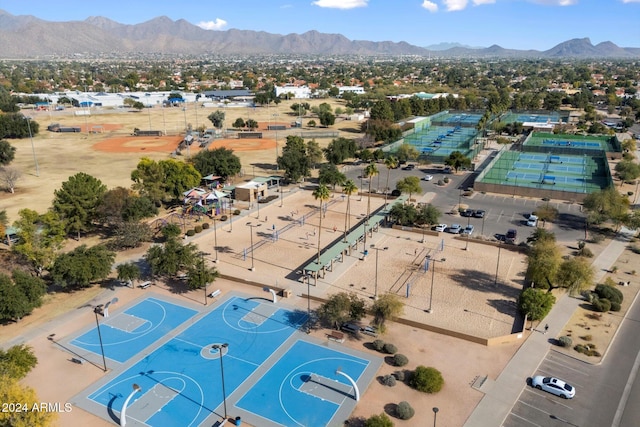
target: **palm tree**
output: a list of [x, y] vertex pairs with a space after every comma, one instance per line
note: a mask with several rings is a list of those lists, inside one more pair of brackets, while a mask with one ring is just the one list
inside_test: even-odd
[[347, 231], [350, 227], [350, 196], [355, 193], [356, 193], [358, 189], [353, 180], [349, 180], [344, 183], [342, 188], [343, 192], [347, 197], [347, 201], [345, 213], [344, 243], [347, 241]]
[[317, 262], [320, 266], [320, 252], [321, 248], [320, 244], [321, 240], [322, 223], [323, 211], [322, 213], [323, 202], [329, 199], [331, 194], [329, 189], [322, 183], [313, 193], [313, 195], [316, 200], [320, 200], [320, 215], [318, 235], [318, 241]]
[[387, 158], [386, 158], [384, 162], [384, 163], [388, 170], [387, 175], [385, 190], [385, 209], [387, 205], [387, 199], [389, 187], [390, 170], [398, 167], [398, 160], [395, 156], [391, 156]]
[[376, 164], [372, 162], [365, 169], [365, 175], [369, 180], [368, 196], [367, 205], [367, 214], [364, 226], [364, 245], [366, 251], [367, 230], [370, 214], [370, 199], [371, 191], [372, 177], [379, 174]]

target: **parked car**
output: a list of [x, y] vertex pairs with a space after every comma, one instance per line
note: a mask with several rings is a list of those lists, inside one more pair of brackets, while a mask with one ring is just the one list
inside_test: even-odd
[[536, 388], [553, 394], [565, 399], [570, 399], [574, 397], [576, 391], [574, 387], [568, 384], [564, 381], [560, 379], [553, 377], [536, 376], [532, 380], [532, 386]]
[[436, 226], [435, 224], [434, 230], [440, 232], [444, 232], [447, 228], [447, 224], [437, 224]]
[[401, 169], [406, 170], [411, 170], [415, 169], [415, 165], [413, 164], [408, 164]]
[[508, 243], [515, 243], [517, 238], [517, 230], [515, 229], [509, 229], [506, 234], [505, 241]]
[[352, 333], [354, 334], [360, 332], [361, 329], [360, 326], [354, 323], [346, 323], [342, 324], [341, 329], [346, 332]]
[[448, 174], [452, 173], [452, 168], [450, 166], [446, 166], [443, 170], [443, 172]]
[[484, 218], [486, 212], [483, 210], [475, 210], [475, 211], [473, 216], [477, 218]]
[[473, 233], [474, 229], [474, 225], [471, 224], [467, 226], [462, 230], [461, 234], [467, 235], [471, 236]]
[[421, 179], [425, 181], [431, 181], [433, 178], [433, 176], [431, 175], [424, 175]]
[[532, 227], [536, 227], [538, 222], [538, 218], [536, 215], [530, 214], [525, 225]]
[[458, 234], [461, 232], [462, 228], [460, 224], [452, 224], [451, 226], [446, 229], [446, 232], [453, 234]]
[[475, 212], [474, 210], [470, 209], [465, 209], [460, 212], [460, 214], [461, 216], [466, 217], [470, 217], [474, 216]]
[[378, 331], [376, 327], [372, 326], [366, 326], [362, 328], [361, 327], [361, 332], [366, 335], [372, 336], [373, 337], [377, 337], [378, 335]]

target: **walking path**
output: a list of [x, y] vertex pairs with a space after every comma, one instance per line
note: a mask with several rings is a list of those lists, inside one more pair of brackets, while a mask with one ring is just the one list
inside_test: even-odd
[[[523, 344], [495, 381], [487, 380], [480, 389], [486, 394], [463, 426], [468, 427], [493, 427], [500, 426], [506, 418], [517, 401], [523, 389], [524, 380], [533, 374], [544, 359], [550, 348], [548, 338], [542, 333], [533, 333]], [[599, 282], [624, 251], [634, 233], [624, 228], [610, 243], [594, 261], [592, 265], [596, 273], [594, 278], [595, 282]], [[559, 333], [583, 300], [565, 294], [558, 301], [551, 312], [545, 319], [545, 323], [549, 325], [550, 336]]]

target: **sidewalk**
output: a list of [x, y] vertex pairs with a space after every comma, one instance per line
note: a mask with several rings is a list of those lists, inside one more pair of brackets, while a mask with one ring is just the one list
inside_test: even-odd
[[[544, 359], [550, 347], [547, 336], [540, 331], [534, 330], [495, 381], [487, 380], [481, 389], [485, 395], [466, 422], [464, 427], [494, 427], [502, 425], [523, 390], [526, 379], [532, 375]], [[595, 272], [595, 282], [600, 281], [626, 248], [632, 233], [624, 228], [610, 243], [594, 261], [593, 265]], [[550, 336], [555, 336], [570, 319], [574, 311], [583, 300], [571, 297], [566, 294], [558, 300], [551, 312], [544, 320], [549, 326]]]

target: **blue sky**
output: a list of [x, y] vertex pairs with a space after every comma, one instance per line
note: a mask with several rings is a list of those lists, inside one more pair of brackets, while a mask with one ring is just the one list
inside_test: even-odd
[[472, 46], [489, 46], [495, 43], [505, 48], [546, 50], [568, 39], [588, 37], [594, 45], [608, 40], [622, 47], [640, 47], [640, 30], [637, 23], [640, 13], [640, 0], [203, 0], [105, 1], [65, 0], [61, 2], [50, 0], [0, 0], [0, 8], [14, 15], [32, 15], [48, 21], [83, 20], [90, 16], [103, 16], [123, 24], [137, 24], [163, 15], [175, 20], [182, 19], [210, 30], [238, 29], [264, 31], [277, 34], [302, 33], [312, 30], [328, 33], [339, 33], [352, 40], [391, 41], [405, 41], [420, 47], [446, 42], [456, 42]]

